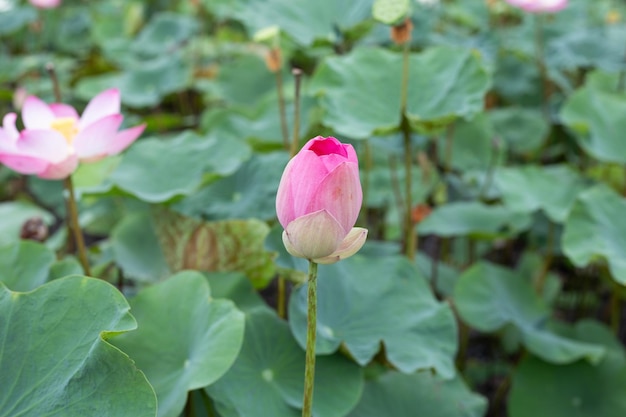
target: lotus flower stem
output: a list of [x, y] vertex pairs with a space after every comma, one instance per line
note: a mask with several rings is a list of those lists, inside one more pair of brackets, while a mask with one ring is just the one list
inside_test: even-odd
[[279, 274], [277, 282], [277, 312], [278, 316], [284, 319], [286, 316], [286, 285], [285, 278]]
[[300, 92], [302, 71], [298, 68], [294, 68], [292, 71], [294, 78], [295, 84], [294, 107], [294, 116], [293, 135], [290, 152], [291, 157], [295, 156], [298, 151], [299, 145], [300, 116]]
[[74, 237], [80, 262], [86, 275], [91, 276], [91, 273], [82, 231], [79, 224], [77, 208], [73, 183], [71, 176], [68, 176], [64, 181], [64, 186], [68, 194], [67, 200], [68, 216], [68, 222]]
[[412, 208], [413, 204], [411, 196], [412, 190], [412, 175], [413, 155], [410, 124], [406, 114], [407, 98], [408, 94], [409, 74], [410, 42], [408, 39], [404, 44], [403, 53], [402, 80], [401, 91], [401, 123], [400, 128], [403, 134], [404, 144], [405, 190], [404, 188], [405, 199], [404, 224], [403, 228], [404, 234], [404, 248], [406, 256], [413, 261], [416, 250], [416, 236], [415, 229], [412, 218]]
[[312, 417], [312, 409], [314, 385], [315, 364], [316, 326], [317, 304], [317, 272], [318, 264], [309, 260], [308, 283], [308, 293], [307, 302], [308, 306], [307, 323], [306, 357], [305, 364], [304, 398], [303, 402], [302, 417]]
[[53, 63], [47, 63], [46, 66], [46, 70], [48, 73], [52, 82], [55, 99], [57, 102], [61, 103], [62, 101], [60, 87]]

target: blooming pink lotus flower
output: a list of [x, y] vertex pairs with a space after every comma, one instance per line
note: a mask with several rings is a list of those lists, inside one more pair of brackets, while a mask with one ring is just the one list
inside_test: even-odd
[[504, 0], [508, 3], [514, 6], [522, 9], [528, 12], [534, 13], [549, 12], [557, 12], [565, 8], [568, 4], [568, 0]]
[[37, 97], [31, 96], [26, 98], [22, 111], [22, 118], [25, 128], [20, 134], [15, 125], [16, 117], [15, 113], [8, 113], [3, 120], [3, 125], [0, 129], [0, 162], [19, 173], [33, 175], [48, 179], [62, 179], [72, 174], [80, 161], [87, 162], [95, 161], [107, 156], [119, 153], [137, 139], [144, 129], [145, 124], [117, 132], [124, 118], [120, 113], [120, 92], [116, 89], [110, 89], [99, 94], [90, 101], [80, 117], [73, 107], [60, 103], [48, 105]]
[[61, 5], [61, 0], [29, 0], [30, 3], [34, 6], [38, 8], [46, 9], [55, 8]]
[[319, 136], [308, 141], [302, 149], [287, 165], [283, 173], [278, 189], [276, 203], [277, 216], [284, 229], [283, 242], [288, 252], [294, 256], [308, 259], [316, 263], [329, 264], [351, 256], [361, 248], [367, 236], [367, 229], [354, 227], [362, 204], [362, 193], [359, 176], [357, 155], [351, 145], [343, 144], [333, 137], [326, 138]]

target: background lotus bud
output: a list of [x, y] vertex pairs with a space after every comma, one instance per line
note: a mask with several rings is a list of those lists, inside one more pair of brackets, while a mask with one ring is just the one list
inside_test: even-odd
[[511, 5], [522, 9], [525, 11], [533, 13], [550, 12], [557, 12], [565, 8], [568, 4], [568, 0], [504, 0]]
[[38, 8], [45, 9], [49, 9], [58, 7], [61, 3], [61, 0], [29, 0], [29, 3]]
[[363, 246], [367, 235], [367, 229], [353, 227], [357, 219], [362, 203], [362, 194], [356, 153], [351, 145], [343, 144], [334, 137], [326, 138], [319, 136], [307, 142], [301, 150], [286, 166], [279, 185], [276, 202], [277, 216], [284, 229], [283, 240], [286, 248], [293, 256], [306, 258], [317, 263], [332, 263], [353, 255]]
[[20, 86], [21, 87], [18, 87], [14, 90], [12, 103], [14, 108], [19, 111], [20, 110], [21, 110], [25, 101], [28, 96], [28, 92], [25, 88]]

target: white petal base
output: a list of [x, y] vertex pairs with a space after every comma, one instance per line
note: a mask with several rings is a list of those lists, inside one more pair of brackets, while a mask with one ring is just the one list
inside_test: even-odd
[[354, 227], [344, 239], [337, 250], [330, 255], [324, 257], [313, 259], [314, 262], [321, 264], [331, 264], [347, 258], [353, 255], [361, 249], [365, 242], [367, 237], [368, 231], [366, 228]]

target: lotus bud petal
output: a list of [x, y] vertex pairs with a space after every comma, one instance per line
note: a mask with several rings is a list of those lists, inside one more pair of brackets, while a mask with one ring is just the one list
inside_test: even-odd
[[314, 262], [321, 264], [331, 264], [347, 258], [359, 251], [366, 241], [368, 230], [364, 228], [356, 227], [351, 230], [351, 231], [344, 239], [337, 250], [330, 255], [326, 256], [327, 257], [313, 259]]
[[[353, 227], [357, 219], [362, 203], [362, 194], [356, 153], [351, 145], [344, 144], [332, 137], [325, 138], [319, 136], [307, 142], [299, 153], [290, 160], [283, 173], [278, 189], [276, 203], [277, 216], [284, 229], [283, 240], [286, 248], [293, 256], [306, 258], [310, 260], [320, 259], [331, 263], [355, 253], [362, 245], [368, 233], [353, 233]], [[325, 260], [327, 256], [332, 256], [332, 260]]]

